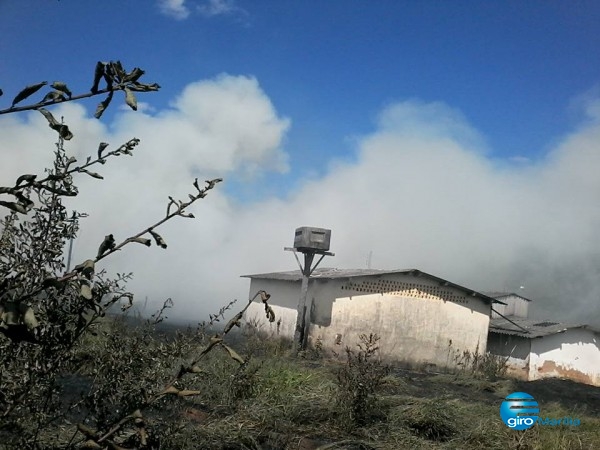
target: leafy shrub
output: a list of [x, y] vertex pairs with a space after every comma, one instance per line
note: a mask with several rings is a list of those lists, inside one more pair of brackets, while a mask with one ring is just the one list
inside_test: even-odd
[[346, 364], [336, 372], [336, 376], [338, 388], [337, 401], [343, 412], [342, 417], [343, 422], [347, 424], [362, 425], [366, 424], [375, 411], [377, 400], [376, 393], [384, 378], [389, 372], [389, 368], [377, 358], [379, 336], [372, 333], [368, 335], [362, 333], [359, 337], [358, 352], [346, 347]]

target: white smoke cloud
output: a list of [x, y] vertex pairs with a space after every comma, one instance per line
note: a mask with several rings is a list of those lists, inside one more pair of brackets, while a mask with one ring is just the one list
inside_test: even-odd
[[203, 4], [198, 6], [197, 8], [200, 13], [206, 17], [210, 17], [226, 15], [240, 15], [244, 16], [248, 14], [245, 10], [236, 5], [233, 0], [208, 0]]
[[185, 0], [158, 0], [158, 6], [161, 13], [169, 17], [173, 18], [177, 20], [184, 20], [189, 16], [190, 12], [189, 8], [185, 5]]
[[188, 18], [193, 10], [205, 18], [211, 18], [219, 16], [233, 16], [239, 19], [244, 18], [248, 18], [249, 14], [246, 10], [240, 7], [232, 0], [207, 0], [200, 3], [196, 2], [190, 7], [190, 3], [185, 0], [157, 0], [157, 5], [161, 14], [176, 20], [184, 20]]
[[[541, 161], [502, 162], [490, 157], [484, 139], [459, 112], [442, 103], [407, 101], [388, 106], [381, 114], [375, 130], [358, 141], [353, 162], [332, 161], [328, 174], [305, 181], [287, 199], [268, 198], [242, 205], [218, 188], [192, 209], [197, 219], [171, 221], [159, 230], [170, 246], [167, 250], [132, 245], [106, 262], [112, 271], [136, 273], [130, 287], [155, 305], [170, 295], [177, 302], [172, 316], [198, 321], [233, 298], [247, 299], [249, 282], [240, 274], [293, 269], [296, 261], [282, 247], [292, 245], [294, 228], [304, 225], [332, 228], [332, 250], [337, 254], [321, 265], [351, 268], [365, 267], [368, 253], [372, 251], [373, 268], [418, 268], [479, 290], [517, 289], [525, 285], [522, 294], [533, 299], [535, 315], [557, 319], [590, 321], [600, 313], [600, 245], [595, 237], [600, 225], [600, 180], [595, 171], [600, 165], [600, 125], [592, 110], [582, 125], [565, 138]], [[168, 195], [186, 199], [193, 180], [221, 176], [227, 179], [258, 176], [273, 171], [284, 173], [289, 169], [282, 143], [291, 121], [280, 116], [254, 78], [225, 76], [188, 85], [168, 110], [121, 113], [109, 127], [91, 118], [81, 106], [65, 104], [58, 109], [76, 135], [67, 148], [80, 157], [94, 153], [99, 140], [117, 144], [136, 135], [143, 142], [133, 158], [124, 157], [101, 168], [105, 181], [81, 178], [81, 194], [72, 205], [92, 213], [84, 222], [74, 253], [77, 261], [94, 255], [104, 235], [112, 232], [119, 241], [164, 216]], [[9, 182], [22, 173], [38, 172], [51, 161], [53, 133], [38, 113], [0, 119], [1, 179]]]

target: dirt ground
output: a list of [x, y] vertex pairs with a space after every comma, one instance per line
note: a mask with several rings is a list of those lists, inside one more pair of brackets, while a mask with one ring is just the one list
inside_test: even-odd
[[526, 392], [533, 396], [540, 404], [554, 402], [558, 403], [566, 409], [581, 410], [585, 411], [591, 415], [600, 416], [600, 387], [596, 387], [567, 380], [555, 379], [545, 379], [533, 381], [514, 381], [514, 385], [517, 391]]

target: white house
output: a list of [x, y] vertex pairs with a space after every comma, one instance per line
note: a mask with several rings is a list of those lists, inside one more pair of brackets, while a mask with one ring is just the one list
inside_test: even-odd
[[[600, 386], [600, 331], [586, 325], [563, 323], [557, 321], [535, 320], [525, 316], [507, 315], [501, 313], [504, 317], [497, 314], [492, 315], [488, 340], [488, 352], [507, 357], [509, 366], [509, 374], [525, 380], [533, 380], [552, 377], [562, 378], [593, 385]], [[504, 301], [512, 297], [514, 309], [510, 310], [510, 300], [503, 310], [524, 312], [522, 303], [531, 301], [514, 294], [505, 295], [499, 298]], [[495, 306], [494, 309], [502, 309]]]
[[[458, 351], [485, 352], [492, 304], [501, 302], [478, 292], [415, 269], [405, 270], [362, 270], [316, 269], [311, 277], [308, 292], [307, 305], [310, 309], [310, 323], [308, 327], [308, 340], [314, 342], [319, 338], [324, 348], [340, 352], [346, 345], [354, 349], [362, 333], [377, 333], [380, 337], [380, 350], [383, 357], [419, 364], [446, 366], [453, 364], [451, 355]], [[250, 291], [252, 295], [259, 290], [266, 290], [271, 296], [270, 303], [278, 320], [270, 324], [266, 318], [263, 306], [259, 300], [248, 309], [246, 317], [257, 320], [262, 329], [290, 338], [294, 335], [302, 276], [300, 271], [288, 271], [243, 276], [251, 279]]]

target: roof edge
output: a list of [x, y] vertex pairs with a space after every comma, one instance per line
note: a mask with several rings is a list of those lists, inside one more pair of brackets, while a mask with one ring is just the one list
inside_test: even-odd
[[[369, 269], [375, 272], [370, 273], [350, 275], [346, 278], [364, 277], [397, 274], [410, 274], [414, 276], [423, 276], [436, 281], [442, 285], [449, 286], [467, 293], [468, 295], [479, 298], [486, 303], [493, 304], [500, 304], [505, 305], [507, 304], [493, 297], [488, 296], [479, 291], [467, 288], [463, 286], [420, 270], [412, 268], [413, 269], [396, 269], [392, 270], [380, 269]], [[287, 282], [296, 282], [301, 280], [301, 274], [298, 269], [297, 271], [288, 271], [257, 274], [241, 275], [240, 278], [261, 279], [268, 279]], [[273, 275], [278, 273], [294, 274], [292, 279], [267, 277]], [[333, 277], [316, 277], [313, 279], [333, 279]], [[347, 277], [341, 276], [335, 278], [345, 278]], [[296, 272], [298, 275], [296, 278]]]

